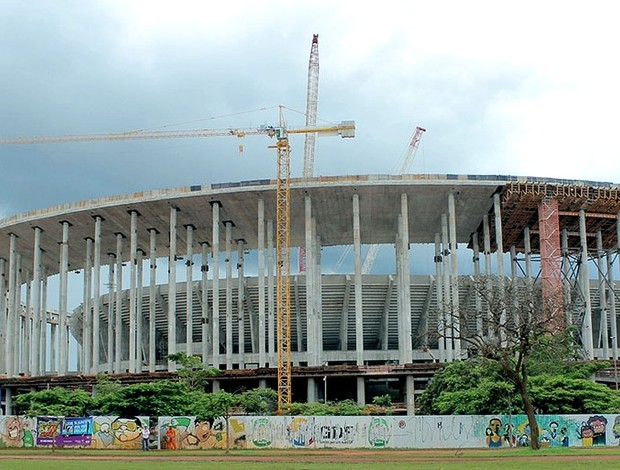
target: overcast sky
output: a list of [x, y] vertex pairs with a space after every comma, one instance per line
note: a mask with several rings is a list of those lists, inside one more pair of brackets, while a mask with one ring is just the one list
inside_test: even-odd
[[[427, 128], [413, 165], [413, 173], [505, 174], [620, 182], [620, 158], [617, 140], [620, 103], [619, 30], [620, 4], [613, 1], [391, 1], [373, 2], [345, 1], [173, 1], [0, 0], [0, 135], [6, 137], [110, 132], [140, 129], [171, 129], [243, 127], [277, 123], [277, 105], [285, 105], [290, 126], [304, 125], [308, 60], [312, 34], [319, 34], [320, 66], [318, 122], [357, 121], [357, 137], [351, 141], [328, 137], [318, 139], [315, 175], [395, 173], [416, 124]], [[25, 211], [73, 201], [158, 188], [275, 177], [275, 159], [266, 137], [245, 137], [243, 156], [239, 156], [237, 138], [33, 145], [1, 148], [0, 218]], [[293, 137], [293, 175], [301, 175], [304, 137]]]

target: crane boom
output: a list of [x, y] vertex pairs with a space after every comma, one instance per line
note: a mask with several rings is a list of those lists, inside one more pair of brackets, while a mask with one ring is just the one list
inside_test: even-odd
[[344, 138], [354, 136], [355, 126], [354, 121], [343, 121], [339, 124], [331, 125], [294, 128], [286, 128], [282, 126], [263, 126], [255, 128], [198, 129], [173, 131], [144, 131], [140, 130], [124, 132], [76, 135], [44, 136], [0, 138], [0, 145], [10, 145], [33, 144], [80, 142], [104, 141], [141, 140], [179, 138], [212, 137], [221, 137], [225, 136], [244, 137], [248, 135], [265, 135], [269, 137], [275, 137], [279, 140], [285, 138], [287, 134], [318, 133], [325, 135], [340, 135]]
[[423, 133], [427, 130], [419, 126], [417, 126], [412, 137], [405, 155], [401, 169], [401, 175], [409, 172], [414, 157], [420, 142]]

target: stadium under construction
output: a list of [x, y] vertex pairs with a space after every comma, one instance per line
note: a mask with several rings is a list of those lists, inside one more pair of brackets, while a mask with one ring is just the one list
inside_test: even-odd
[[[290, 179], [290, 249], [302, 248], [304, 265], [291, 271], [286, 283], [290, 300], [290, 356], [293, 402], [351, 398], [365, 404], [378, 394], [391, 393], [412, 415], [416, 396], [441, 363], [466, 357], [470, 352], [456, 336], [445, 333], [444, 303], [477, 306], [468, 278], [479, 275], [529, 279], [565, 291], [578, 292], [582, 299], [566, 320], [576, 325], [586, 358], [617, 359], [618, 338], [615, 271], [620, 227], [620, 186], [608, 183], [507, 176], [438, 175], [366, 175]], [[0, 378], [3, 412], [11, 415], [14, 394], [55, 385], [89, 387], [98, 373], [106, 373], [127, 383], [175, 376], [176, 366], [167, 356], [178, 351], [200, 356], [204, 364], [222, 370], [212, 382], [213, 390], [276, 385], [278, 362], [275, 256], [276, 180], [193, 186], [98, 199], [24, 213], [0, 221]], [[363, 256], [374, 244], [392, 250], [393, 272], [378, 274], [365, 268]], [[351, 250], [352, 268], [332, 275], [321, 255], [328, 246]], [[418, 274], [415, 266], [425, 257], [433, 272]]]

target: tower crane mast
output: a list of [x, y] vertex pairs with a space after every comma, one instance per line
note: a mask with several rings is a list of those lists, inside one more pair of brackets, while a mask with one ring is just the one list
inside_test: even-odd
[[[308, 68], [307, 94], [306, 113], [306, 126], [311, 127], [316, 125], [318, 106], [319, 61], [318, 40], [318, 34], [314, 34], [312, 42]], [[303, 178], [309, 178], [313, 176], [316, 141], [316, 133], [307, 133], [305, 136]]]
[[[319, 64], [318, 41], [318, 34], [314, 34], [312, 41], [308, 68], [307, 91], [306, 114], [306, 126], [315, 126], [317, 118], [318, 101]], [[316, 144], [316, 133], [307, 133], [305, 136], [303, 174], [304, 179], [312, 178], [314, 169], [314, 160]], [[302, 273], [306, 271], [306, 253], [305, 246], [300, 246], [298, 251], [299, 259], [299, 272]]]

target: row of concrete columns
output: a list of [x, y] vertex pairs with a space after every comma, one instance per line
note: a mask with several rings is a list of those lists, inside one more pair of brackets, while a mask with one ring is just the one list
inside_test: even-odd
[[[245, 362], [245, 331], [252, 331], [251, 351], [257, 352], [259, 365], [275, 365], [274, 259], [273, 254], [273, 222], [265, 219], [264, 201], [258, 200], [258, 293], [257, 320], [246, 323], [243, 315], [233, 318], [233, 303], [242, 312], [246, 301], [244, 290], [244, 240], [234, 238], [234, 220], [220, 221], [220, 202], [212, 202], [212, 243], [200, 242], [202, 259], [199, 297], [202, 305], [200, 333], [194, 329], [192, 308], [195, 285], [193, 274], [195, 226], [184, 224], [188, 252], [180, 254], [177, 250], [178, 208], [170, 207], [167, 301], [162, 297], [160, 287], [156, 285], [158, 231], [152, 228], [140, 227], [140, 213], [129, 210], [129, 253], [125, 253], [127, 236], [116, 232], [116, 249], [104, 263], [100, 240], [106, 222], [99, 216], [94, 217], [93, 237], [85, 240], [82, 337], [78, 361], [80, 372], [89, 373], [104, 370], [111, 373], [153, 371], [157, 368], [155, 315], [157, 304], [165, 306], [167, 314], [167, 353], [174, 354], [183, 335], [186, 354], [201, 354], [206, 364], [229, 368]], [[21, 266], [21, 256], [16, 250], [16, 235], [9, 236], [9, 260], [0, 259], [1, 284], [0, 309], [0, 335], [5, 354], [0, 355], [0, 367], [10, 375], [21, 373], [37, 375], [49, 369], [65, 375], [68, 371], [68, 255], [71, 224], [62, 221], [62, 237], [59, 243], [59, 295], [57, 320], [48, 316], [46, 271], [41, 265], [40, 228], [34, 227], [34, 264], [31, 270]], [[456, 316], [447, 313], [459, 309], [455, 194], [450, 194], [446, 203], [446, 212], [440, 215], [440, 228], [435, 235], [435, 268], [434, 286], [439, 315], [437, 328], [440, 334], [438, 352], [440, 361], [449, 361], [463, 357], [460, 341], [456, 340], [460, 326]], [[306, 344], [302, 344], [302, 322], [298, 321], [298, 351], [305, 351], [308, 365], [324, 365], [321, 307], [321, 242], [312, 208], [312, 197], [305, 195], [306, 288]], [[412, 362], [409, 231], [409, 198], [404, 192], [400, 199], [400, 211], [395, 226], [396, 277], [392, 278], [398, 301], [398, 329], [399, 363]], [[604, 252], [599, 232], [597, 240], [597, 257], [602, 313], [597, 346], [602, 347], [605, 358], [617, 353], [616, 320], [614, 295], [606, 295], [613, 277], [610, 252]], [[361, 244], [360, 199], [357, 193], [352, 197], [354, 266], [352, 293], [355, 315], [355, 360], [358, 365], [364, 365], [364, 337]], [[585, 312], [582, 328], [585, 350], [592, 358], [594, 353], [585, 214], [580, 212], [581, 267], [579, 283], [584, 294]], [[494, 212], [497, 274], [504, 277], [504, 263], [499, 193], [494, 198]], [[176, 305], [177, 259], [185, 256], [187, 303], [182, 307]], [[491, 239], [489, 215], [483, 218], [484, 274], [491, 275]], [[148, 286], [143, 283], [143, 262], [147, 253], [138, 246], [139, 230], [149, 231], [148, 257], [150, 269]], [[108, 312], [102, 312], [101, 272], [103, 263], [108, 265]], [[526, 276], [532, 277], [529, 227], [524, 235]], [[341, 348], [348, 351], [348, 308], [343, 308]], [[210, 271], [212, 292], [225, 291], [225, 305], [220, 307], [220, 295], [212, 295], [212, 305], [208, 305], [208, 275]], [[238, 297], [233, 299], [233, 243], [236, 247]], [[129, 291], [123, 291], [123, 259], [129, 262]], [[141, 317], [144, 288], [149, 292], [148, 318]], [[474, 246], [474, 272], [480, 274], [477, 234]], [[220, 251], [226, 255], [225, 278], [220, 280]], [[233, 323], [237, 323], [240, 334], [237, 346], [233, 345]], [[381, 348], [387, 349], [387, 327], [383, 325]], [[129, 321], [124, 323], [121, 314], [128, 303]], [[220, 312], [225, 312], [224, 331], [220, 331]], [[567, 242], [562, 234], [562, 253], [568, 253]], [[100, 331], [102, 317], [107, 324], [107, 332]], [[224, 230], [224, 248], [220, 246], [221, 226]], [[175, 370], [175, 361], [168, 361], [167, 370]], [[24, 300], [21, 286], [24, 282], [27, 286]], [[511, 246], [512, 260], [517, 256]], [[510, 272], [516, 276], [514, 263]], [[202, 339], [194, 344], [194, 336]], [[240, 353], [233, 356], [235, 346]], [[26, 316], [21, 310], [26, 305]]]

